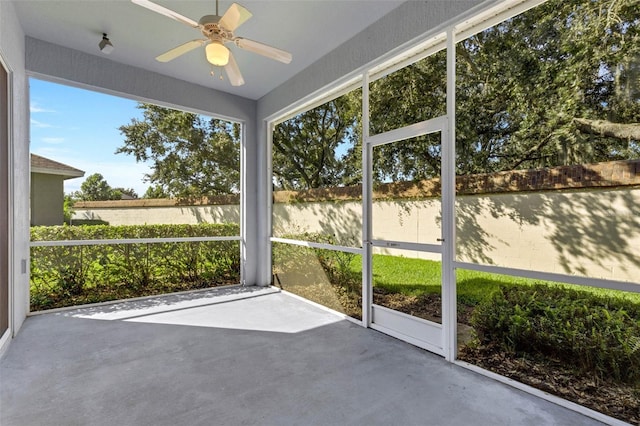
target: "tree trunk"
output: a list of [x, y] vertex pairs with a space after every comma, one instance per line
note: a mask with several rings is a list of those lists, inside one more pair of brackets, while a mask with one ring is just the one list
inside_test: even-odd
[[577, 128], [580, 132], [627, 140], [631, 139], [636, 140], [640, 140], [640, 123], [615, 123], [604, 120], [592, 120], [580, 118], [574, 118], [573, 121]]

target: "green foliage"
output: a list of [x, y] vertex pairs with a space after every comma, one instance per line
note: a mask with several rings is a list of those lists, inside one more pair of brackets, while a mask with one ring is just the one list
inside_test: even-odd
[[297, 190], [324, 187], [340, 186], [355, 179], [356, 184], [361, 178], [359, 161], [361, 148], [359, 134], [357, 125], [361, 107], [361, 90], [355, 90], [276, 125], [273, 135], [273, 169], [274, 181], [278, 189]]
[[234, 194], [239, 192], [240, 176], [240, 125], [226, 121], [149, 104], [139, 104], [138, 108], [143, 111], [143, 120], [132, 119], [130, 124], [121, 126], [119, 130], [125, 137], [124, 144], [115, 152], [133, 155], [138, 162], [150, 162], [153, 171], [144, 178], [155, 188], [144, 197], [155, 198], [160, 192], [174, 198], [190, 199], [211, 195]]
[[165, 191], [161, 185], [152, 185], [147, 188], [147, 189], [144, 195], [143, 194], [143, 198], [148, 199], [161, 199], [170, 198], [169, 194], [165, 192]]
[[115, 190], [111, 187], [100, 173], [94, 173], [86, 178], [85, 180], [81, 185], [81, 191], [75, 194], [77, 198], [79, 198], [85, 201], [92, 201], [115, 200], [121, 199], [121, 192]]
[[[225, 283], [238, 283], [240, 265], [238, 241], [212, 242], [156, 243], [71, 246], [53, 246], [33, 247], [31, 254], [31, 302], [33, 310], [145, 295], [210, 286]], [[67, 226], [31, 227], [32, 241], [196, 237], [221, 236], [234, 236], [239, 234], [238, 224], [201, 224], [195, 225]]]
[[598, 132], [583, 133], [576, 125], [574, 119], [605, 120], [623, 124], [640, 122], [640, 96], [626, 89], [634, 78], [632, 68], [637, 66], [637, 59], [640, 52], [640, 24], [637, 13], [637, 0], [614, 1], [552, 0], [458, 43], [457, 84], [456, 91], [458, 168], [462, 174], [636, 158], [640, 152], [637, 140], [620, 137], [606, 137]]
[[[627, 135], [640, 121], [640, 23], [638, 17], [638, 0], [550, 0], [542, 4], [459, 42], [456, 47], [456, 171], [459, 175], [639, 158], [640, 141]], [[276, 186], [285, 189], [305, 189], [361, 183], [362, 176], [358, 153], [361, 147], [360, 132], [359, 90], [298, 115], [276, 126], [273, 144], [273, 167]], [[446, 114], [446, 54], [443, 50], [372, 82], [370, 86], [370, 133], [378, 134]], [[440, 134], [375, 147], [373, 155], [373, 182], [412, 181], [440, 176], [441, 149]], [[596, 119], [618, 130], [606, 133], [595, 124]], [[350, 149], [335, 149], [342, 144]]]
[[115, 199], [122, 199], [124, 195], [125, 197], [133, 199], [137, 199], [138, 198], [138, 194], [137, 193], [133, 188], [128, 188], [118, 187], [113, 189], [114, 192], [118, 194], [118, 198]]
[[66, 194], [64, 195], [63, 208], [63, 213], [64, 223], [69, 224], [71, 223], [71, 219], [73, 216], [74, 212], [73, 207], [75, 203], [75, 199], [70, 195]]
[[640, 306], [630, 301], [616, 298], [599, 296], [587, 292], [558, 287], [537, 285], [529, 287], [503, 287], [490, 298], [478, 305], [473, 314], [472, 323], [482, 344], [498, 344], [505, 350], [519, 354], [527, 353], [549, 357], [573, 366], [588, 374], [595, 374], [600, 377], [607, 377], [633, 384], [640, 384]]
[[[352, 268], [353, 260], [359, 256], [353, 253], [334, 250], [320, 249], [314, 249], [319, 260], [331, 283], [342, 288], [350, 294], [359, 295], [361, 291], [362, 282], [360, 274], [353, 271]], [[354, 246], [353, 242], [352, 244], [337, 241], [335, 237], [321, 234], [305, 234], [304, 238], [308, 241], [336, 245], [341, 245]], [[299, 236], [295, 237], [299, 239]]]
[[[274, 243], [272, 256], [274, 268], [274, 274], [289, 274], [293, 271], [304, 276], [295, 277], [292, 281], [302, 287], [314, 280], [317, 271], [307, 267], [311, 257], [316, 258], [332, 288], [330, 291], [342, 305], [342, 311], [354, 317], [361, 318], [361, 290], [362, 282], [361, 273], [354, 269], [353, 265], [360, 262], [360, 256], [352, 253], [325, 249], [307, 248], [289, 244]], [[286, 238], [326, 244], [354, 246], [353, 241], [339, 241], [333, 236], [317, 233], [306, 233], [302, 234], [289, 234], [282, 238]], [[298, 291], [301, 296], [322, 304], [322, 297], [318, 298], [318, 294], [302, 292]], [[277, 277], [273, 285], [279, 285]], [[285, 290], [293, 290], [285, 286]], [[306, 276], [307, 272], [311, 276]]]

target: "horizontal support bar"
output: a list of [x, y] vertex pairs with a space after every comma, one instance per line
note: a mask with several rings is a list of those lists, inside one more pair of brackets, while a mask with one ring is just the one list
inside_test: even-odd
[[322, 249], [338, 251], [362, 255], [364, 249], [360, 248], [342, 246], [323, 243], [319, 243], [297, 240], [275, 237], [271, 237], [270, 240], [271, 242], [275, 242], [288, 244], [302, 246], [310, 248]]
[[396, 249], [418, 251], [423, 252], [438, 253], [442, 253], [442, 246], [438, 244], [433, 244], [415, 243], [399, 241], [383, 240], [372, 240], [372, 245], [376, 247], [391, 248]]
[[570, 284], [581, 285], [597, 288], [602, 288], [632, 292], [636, 293], [640, 293], [640, 284], [628, 282], [619, 281], [562, 274], [503, 267], [462, 262], [454, 262], [454, 267], [458, 269], [464, 269], [513, 276]]
[[377, 146], [405, 140], [432, 133], [441, 132], [447, 127], [447, 116], [441, 116], [436, 118], [420, 122], [383, 133], [374, 135], [364, 139], [366, 143], [372, 146]]
[[221, 236], [219, 237], [186, 237], [164, 238], [144, 238], [122, 239], [113, 239], [77, 240], [43, 241], [34, 241], [30, 242], [30, 247], [59, 246], [78, 246], [101, 245], [137, 244], [170, 243], [193, 242], [229, 241], [241, 241], [241, 236]]

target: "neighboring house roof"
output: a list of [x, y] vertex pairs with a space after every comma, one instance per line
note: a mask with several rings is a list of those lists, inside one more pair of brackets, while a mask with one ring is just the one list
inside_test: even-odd
[[58, 175], [62, 176], [64, 180], [84, 176], [85, 172], [70, 166], [32, 153], [31, 156], [31, 172], [36, 173]]

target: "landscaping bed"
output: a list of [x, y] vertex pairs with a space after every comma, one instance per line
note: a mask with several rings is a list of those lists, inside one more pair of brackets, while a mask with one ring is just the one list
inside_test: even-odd
[[598, 378], [593, 375], [584, 375], [558, 361], [541, 356], [521, 355], [504, 352], [498, 345], [478, 346], [468, 346], [460, 349], [458, 359], [504, 376], [610, 416], [627, 422], [631, 424], [640, 425], [640, 388], [616, 381]]
[[[632, 424], [640, 424], [640, 323], [639, 319], [640, 306], [630, 301], [594, 295], [592, 293], [544, 285], [536, 285], [527, 287], [499, 289], [499, 295], [488, 298], [476, 305], [458, 303], [458, 328], [473, 327], [473, 339], [459, 339], [458, 359], [480, 367]], [[406, 295], [381, 288], [374, 288], [374, 303], [424, 319], [441, 322], [441, 297], [437, 294]]]

